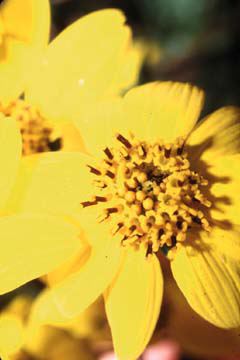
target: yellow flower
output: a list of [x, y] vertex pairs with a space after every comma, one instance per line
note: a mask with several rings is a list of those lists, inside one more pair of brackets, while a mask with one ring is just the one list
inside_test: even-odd
[[21, 137], [16, 122], [9, 118], [5, 118], [1, 115], [0, 120], [0, 160], [1, 168], [0, 191], [0, 210], [1, 214], [0, 219], [1, 248], [0, 257], [0, 294], [10, 291], [28, 281], [45, 274], [51, 271], [58, 266], [68, 257], [72, 256], [79, 248], [78, 235], [79, 231], [76, 227], [69, 224], [62, 219], [52, 216], [37, 214], [33, 215], [28, 213], [22, 214], [6, 214], [5, 205], [10, 197], [12, 189], [16, 180], [20, 162], [21, 154]]
[[0, 111], [17, 119], [21, 128], [23, 139], [23, 152], [27, 155], [33, 153], [47, 151], [57, 147], [77, 150], [82, 149], [80, 136], [68, 122], [81, 114], [82, 110], [90, 103], [108, 96], [119, 93], [136, 81], [141, 61], [140, 55], [131, 45], [131, 31], [125, 24], [125, 18], [118, 10], [108, 9], [90, 14], [80, 19], [67, 28], [48, 45], [46, 51], [42, 53], [36, 66], [31, 69], [24, 100], [16, 100], [14, 96], [9, 103], [0, 107]]
[[22, 93], [25, 88], [28, 76], [31, 75], [31, 68], [33, 63], [37, 58], [48, 42], [50, 21], [49, 10], [49, 0], [43, 0], [39, 1], [33, 0], [3, 0], [0, 6], [0, 81], [1, 85], [0, 94], [0, 103], [14, 100]]
[[91, 360], [95, 358], [90, 344], [85, 340], [83, 336], [77, 337], [72, 335], [68, 331], [48, 326], [46, 326], [35, 328], [28, 326], [28, 319], [33, 301], [33, 299], [25, 295], [17, 295], [0, 313], [0, 355], [2, 360], [25, 360], [34, 357], [34, 359], [44, 359], [48, 358], [55, 359], [64, 358], [74, 360], [78, 359]]
[[[149, 84], [130, 90], [123, 99], [105, 101], [89, 109], [78, 118], [78, 125], [90, 155], [79, 154], [46, 154], [38, 158], [31, 168], [26, 166], [22, 168], [23, 174], [11, 200], [11, 204], [21, 209], [34, 211], [38, 209], [52, 213], [76, 215], [82, 226], [82, 250], [78, 256], [78, 265], [63, 271], [63, 279], [38, 299], [32, 318], [53, 323], [77, 316], [103, 292], [105, 300], [106, 310], [112, 333], [115, 350], [119, 359], [128, 360], [137, 358], [144, 349], [151, 337], [160, 311], [163, 289], [163, 280], [158, 256], [162, 251], [169, 258], [174, 278], [191, 306], [199, 315], [218, 327], [231, 328], [240, 326], [239, 249], [239, 164], [240, 134], [239, 109], [230, 107], [218, 110], [200, 123], [196, 125], [203, 103], [203, 91], [186, 84], [165, 82]], [[18, 185], [24, 192], [24, 199], [18, 198]], [[50, 169], [47, 165], [50, 160], [55, 165]]]

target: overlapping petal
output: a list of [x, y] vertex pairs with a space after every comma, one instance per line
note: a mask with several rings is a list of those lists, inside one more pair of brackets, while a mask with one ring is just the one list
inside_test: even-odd
[[0, 208], [1, 210], [6, 201], [9, 196], [13, 186], [19, 166], [21, 153], [21, 137], [17, 125], [15, 121], [9, 118], [4, 118], [2, 115], [0, 118], [0, 164], [1, 168], [0, 187]]
[[183, 246], [178, 251], [175, 258], [171, 264], [173, 274], [177, 283], [190, 305], [198, 314], [211, 323], [222, 328], [230, 328], [239, 327], [240, 323], [240, 273], [239, 262], [225, 254], [209, 249], [203, 249], [199, 250]]
[[80, 248], [79, 229], [64, 222], [60, 219], [52, 216], [32, 215], [17, 215], [11, 216], [0, 217], [1, 248], [0, 257], [0, 294], [10, 291], [23, 284], [35, 278], [43, 275], [51, 271], [77, 252]]
[[174, 83], [168, 82], [156, 82], [134, 88], [127, 93], [123, 99], [113, 99], [97, 104], [95, 108], [90, 108], [83, 113], [81, 117], [76, 117], [75, 122], [81, 133], [87, 149], [93, 153], [113, 144], [114, 138], [117, 133], [121, 133], [128, 138], [130, 132], [140, 139], [154, 141], [161, 139], [167, 142], [172, 141], [177, 137], [186, 136], [192, 129], [197, 120], [200, 113], [203, 101], [203, 93], [198, 89], [187, 84]]
[[135, 252], [130, 250], [126, 256], [125, 260], [122, 264], [120, 271], [105, 295], [106, 310], [112, 333], [115, 350], [119, 360], [129, 360], [136, 359], [143, 351], [151, 337], [157, 321], [161, 305], [163, 290], [163, 281], [159, 262], [155, 255], [147, 259], [143, 251]]
[[[128, 53], [130, 41], [130, 30], [125, 24], [125, 18], [119, 11], [111, 9], [95, 12], [80, 19], [63, 31], [49, 46], [47, 51], [45, 60], [32, 78], [29, 84], [28, 95], [29, 101], [37, 106], [46, 117], [52, 120], [66, 120], [73, 119], [80, 116], [82, 108], [90, 102], [103, 97], [110, 92], [119, 92], [119, 81], [118, 77], [119, 71], [122, 67]], [[61, 56], [64, 52], [69, 56]], [[67, 74], [65, 69], [68, 69]]]
[[190, 147], [191, 156], [194, 161], [199, 158], [205, 161], [215, 161], [220, 156], [230, 155], [239, 153], [240, 149], [240, 109], [236, 107], [232, 107], [228, 107], [222, 108], [216, 111], [200, 122], [198, 126], [194, 130], [187, 141], [187, 143], [192, 149]]
[[91, 192], [92, 178], [86, 164], [88, 157], [80, 153], [66, 153], [54, 152], [31, 156], [22, 158], [20, 170], [10, 198], [8, 202], [8, 211], [14, 211], [39, 212], [58, 215], [77, 213], [80, 211], [80, 202], [87, 198]]
[[[81, 269], [44, 293], [37, 301], [34, 307], [32, 318], [32, 322], [59, 323], [66, 321], [80, 314], [92, 303], [96, 300], [107, 287], [115, 275], [120, 265], [121, 259], [121, 251], [118, 241], [113, 241], [106, 233], [106, 238], [101, 239], [101, 243], [97, 244], [93, 248], [89, 258], [83, 265]], [[94, 236], [98, 236], [96, 232]]]
[[240, 155], [227, 155], [229, 156], [224, 156], [212, 158], [211, 161], [208, 158], [208, 169], [210, 181], [210, 192], [212, 199], [212, 206], [210, 211], [211, 215], [214, 220], [218, 220], [230, 228], [232, 228], [235, 224], [240, 225], [240, 219], [239, 215], [240, 207], [240, 196], [239, 192], [240, 184], [240, 176], [239, 171]]
[[0, 81], [1, 85], [0, 94], [1, 101], [6, 101], [15, 99], [23, 92], [26, 85], [27, 78], [32, 75], [33, 65], [48, 42], [50, 25], [50, 21], [49, 0], [43, 0], [39, 1], [33, 0], [11, 0], [2, 2], [0, 9], [0, 19], [2, 30], [2, 41], [0, 44]]

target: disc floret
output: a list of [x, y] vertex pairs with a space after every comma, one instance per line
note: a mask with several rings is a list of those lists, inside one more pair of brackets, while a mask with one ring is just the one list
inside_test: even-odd
[[117, 133], [116, 138], [119, 146], [104, 149], [105, 156], [98, 168], [89, 166], [90, 171], [96, 176], [95, 183], [99, 195], [95, 195], [92, 201], [81, 202], [83, 207], [101, 205], [101, 216], [97, 219], [101, 222], [109, 222], [112, 234], [120, 233], [122, 246], [132, 246], [136, 249], [145, 245], [147, 254], [158, 251], [161, 247], [175, 248], [178, 244], [187, 240], [188, 230], [194, 226], [209, 231], [210, 226], [204, 211], [212, 205], [204, 195], [201, 188], [208, 186], [208, 181], [196, 172], [190, 169], [190, 164], [184, 146], [184, 139], [179, 138], [173, 143], [166, 143], [159, 141], [152, 143], [141, 141], [130, 135], [129, 139]]

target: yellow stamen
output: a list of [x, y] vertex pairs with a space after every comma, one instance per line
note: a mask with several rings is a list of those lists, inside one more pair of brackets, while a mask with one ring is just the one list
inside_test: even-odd
[[[18, 99], [20, 100], [13, 101], [6, 105], [0, 104], [0, 113], [2, 113], [6, 116], [10, 116], [16, 120], [19, 126], [21, 132], [23, 145], [23, 155], [28, 155], [36, 153], [50, 151], [59, 149], [61, 145], [60, 143], [60, 139], [53, 139], [53, 129], [46, 119], [42, 117], [39, 111], [33, 107], [28, 105], [25, 101]], [[54, 148], [56, 145], [56, 149]]]
[[204, 186], [208, 184], [207, 180], [197, 173], [191, 170], [189, 161], [184, 146], [184, 140], [179, 138], [172, 144], [165, 144], [161, 141], [152, 144], [147, 142], [139, 141], [132, 136], [128, 139], [118, 133], [117, 140], [119, 145], [113, 148], [106, 148], [104, 152], [108, 160], [104, 159], [97, 169], [89, 166], [90, 171], [106, 186], [101, 189], [101, 195], [94, 197], [95, 201], [87, 201], [82, 203], [83, 207], [98, 205], [98, 198], [110, 203], [104, 211], [101, 221], [107, 221], [113, 234], [117, 232], [122, 234], [122, 246], [132, 246], [137, 249], [141, 246], [145, 247], [147, 256], [153, 252], [157, 252], [161, 247], [167, 246], [170, 250], [188, 240], [188, 235], [192, 228], [196, 228], [211, 231], [204, 209], [210, 207], [211, 203], [204, 195], [202, 191]]

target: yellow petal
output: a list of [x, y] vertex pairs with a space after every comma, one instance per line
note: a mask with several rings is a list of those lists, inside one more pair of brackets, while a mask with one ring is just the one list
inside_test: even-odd
[[[42, 294], [36, 302], [34, 308], [32, 316], [32, 323], [39, 322], [53, 324], [64, 322], [82, 313], [90, 304], [94, 302], [107, 287], [111, 281], [120, 265], [121, 253], [119, 243], [113, 241], [109, 237], [106, 242], [102, 238], [102, 246], [94, 248], [89, 258], [79, 271], [73, 274], [66, 279]], [[94, 236], [99, 236], [96, 232]]]
[[[42, 112], [46, 117], [52, 120], [68, 120], [80, 115], [83, 106], [90, 101], [103, 97], [113, 86], [113, 82], [121, 67], [127, 52], [130, 38], [130, 29], [124, 25], [125, 19], [123, 15], [119, 11], [111, 9], [104, 10], [95, 12], [80, 19], [66, 29], [51, 43], [46, 54], [46, 58], [40, 69], [32, 77], [29, 87], [28, 95], [30, 102], [35, 104]], [[118, 91], [119, 86], [115, 86], [115, 91]], [[63, 52], [67, 56], [62, 56]]]
[[119, 360], [132, 360], [138, 358], [144, 350], [148, 343], [154, 330], [158, 317], [162, 300], [163, 286], [163, 281], [158, 259], [154, 255], [150, 258], [146, 259], [144, 252], [129, 252], [126, 257], [125, 262], [123, 263], [118, 275], [114, 280], [111, 286], [106, 293], [105, 300], [107, 315], [109, 320], [113, 338], [114, 347]]
[[88, 198], [91, 191], [91, 185], [92, 178], [86, 164], [86, 157], [80, 153], [71, 153], [56, 152], [52, 153], [46, 153], [22, 158], [21, 166], [17, 180], [8, 203], [8, 211], [24, 211], [55, 214], [68, 214], [80, 211], [81, 207], [80, 202]]
[[239, 171], [240, 163], [240, 155], [231, 155], [229, 156], [224, 156], [212, 158], [210, 163], [208, 159], [208, 171], [210, 175], [211, 186], [210, 189], [210, 200], [212, 200], [212, 206], [210, 210], [211, 215], [214, 220], [222, 221], [223, 226], [225, 222], [227, 227], [231, 227], [235, 224], [240, 225], [240, 196], [239, 192], [240, 184], [240, 175]]
[[71, 256], [79, 250], [80, 246], [80, 242], [78, 237], [79, 233], [79, 229], [69, 225], [62, 220], [54, 217], [27, 215], [15, 215], [17, 216], [0, 217], [0, 230], [2, 242], [0, 256], [0, 294], [10, 291], [23, 284], [35, 278], [43, 275], [51, 271], [65, 261]]
[[0, 209], [2, 208], [8, 197], [15, 181], [17, 172], [19, 165], [21, 153], [21, 138], [16, 122], [9, 118], [5, 118], [0, 116], [0, 165], [1, 169], [0, 186]]
[[193, 310], [189, 305], [181, 292], [177, 286], [172, 276], [167, 276], [164, 273], [164, 304], [163, 313], [161, 313], [159, 334], [155, 334], [160, 338], [160, 336], [167, 333], [170, 337], [180, 343], [185, 352], [200, 359], [216, 358], [228, 358], [230, 354], [240, 354], [240, 341], [237, 329], [228, 330], [213, 326], [213, 325], [206, 321], [195, 312]]
[[202, 107], [203, 99], [203, 92], [197, 88], [188, 84], [169, 82], [156, 82], [134, 88], [127, 93], [125, 97], [125, 117], [124, 121], [129, 124], [130, 129], [141, 138], [153, 140], [162, 139], [166, 141], [170, 141], [180, 136], [187, 136], [194, 126], [199, 116]]
[[203, 231], [199, 234], [204, 244], [209, 247], [214, 251], [215, 250], [220, 253], [224, 256], [225, 255], [231, 258], [236, 261], [240, 260], [239, 250], [240, 246], [240, 226], [224, 227], [225, 226], [220, 227], [221, 223], [217, 222], [215, 226], [214, 224], [210, 233]]
[[232, 328], [240, 326], [240, 288], [239, 275], [240, 277], [239, 261], [234, 260], [225, 254], [221, 254], [216, 251], [210, 250], [194, 250], [189, 247], [181, 247], [175, 257], [171, 264], [174, 277], [178, 285], [192, 308], [203, 318], [216, 326], [223, 328]]
[[191, 151], [193, 159], [196, 159], [200, 157], [204, 160], [216, 159], [218, 156], [239, 153], [240, 149], [240, 109], [233, 107], [225, 107], [216, 111], [201, 121], [197, 127], [192, 133], [188, 139], [187, 144], [193, 147]]
[[134, 88], [127, 93], [123, 99], [109, 99], [94, 105], [94, 107], [89, 107], [82, 112], [82, 116], [76, 117], [74, 121], [82, 136], [86, 147], [92, 153], [100, 152], [107, 146], [114, 146], [114, 141], [118, 132], [128, 138], [130, 132], [140, 139], [154, 141], [158, 139], [162, 139], [166, 141], [170, 141], [180, 136], [187, 136], [192, 129], [197, 120], [202, 107], [203, 97], [203, 93], [195, 87], [185, 84], [166, 82], [158, 83], [156, 82]]
[[20, 319], [12, 314], [1, 314], [0, 317], [0, 354], [10, 354], [15, 352], [19, 350], [23, 344], [24, 342], [24, 330], [23, 325]]
[[93, 106], [83, 110], [81, 117], [76, 117], [74, 121], [75, 124], [83, 138], [84, 144], [87, 150], [96, 157], [102, 157], [103, 151], [106, 147], [116, 146], [116, 133], [126, 133], [125, 112], [124, 114], [123, 101], [119, 98], [116, 98], [105, 101], [100, 101]]
[[0, 21], [3, 27], [2, 42], [0, 45], [0, 83], [5, 85], [1, 86], [0, 95], [1, 100], [9, 101], [20, 95], [23, 91], [26, 84], [26, 79], [31, 76], [31, 70], [35, 61], [36, 61], [44, 46], [47, 44], [49, 36], [50, 21], [49, 0], [43, 0], [39, 1], [33, 0], [13, 0], [9, 1], [4, 1], [0, 8]]

